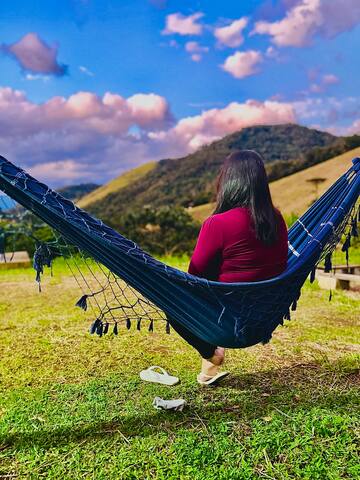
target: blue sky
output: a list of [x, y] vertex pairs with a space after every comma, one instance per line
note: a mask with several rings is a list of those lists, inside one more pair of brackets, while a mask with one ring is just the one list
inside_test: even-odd
[[125, 170], [146, 161], [185, 154], [204, 144], [248, 125], [292, 121], [341, 134], [360, 133], [360, 100], [359, 89], [360, 63], [355, 52], [360, 51], [360, 2], [356, 0], [230, 0], [216, 1], [136, 0], [49, 0], [37, 1], [15, 0], [0, 3], [0, 57], [1, 71], [0, 94], [0, 152], [54, 186], [81, 181], [104, 181]]

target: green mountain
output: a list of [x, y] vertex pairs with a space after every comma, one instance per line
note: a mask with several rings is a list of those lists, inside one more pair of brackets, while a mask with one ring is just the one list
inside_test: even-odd
[[[116, 190], [110, 189], [108, 194], [93, 202], [88, 202], [86, 196], [81, 200], [91, 212], [115, 226], [121, 224], [121, 217], [131, 210], [138, 210], [148, 206], [155, 207], [167, 205], [187, 207], [204, 204], [213, 200], [214, 194], [214, 181], [224, 158], [234, 149], [254, 149], [263, 156], [270, 179], [274, 180], [293, 173], [325, 160], [352, 148], [347, 145], [345, 139], [327, 133], [293, 124], [249, 127], [225, 137], [201, 148], [196, 152], [182, 158], [161, 160], [137, 176], [133, 174], [131, 182], [118, 182], [122, 187]], [[96, 189], [91, 196], [96, 199]]]

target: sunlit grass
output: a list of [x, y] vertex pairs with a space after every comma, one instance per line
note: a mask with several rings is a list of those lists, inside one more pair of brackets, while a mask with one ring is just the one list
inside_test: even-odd
[[[92, 316], [73, 306], [79, 297], [77, 285], [69, 275], [63, 261], [59, 260], [54, 265], [54, 276], [45, 275], [41, 294], [37, 290], [32, 269], [0, 272], [0, 342], [2, 353], [0, 368], [1, 382], [0, 417], [0, 478], [59, 479], [237, 479], [354, 479], [360, 476], [356, 452], [359, 411], [359, 320], [360, 316], [359, 293], [336, 291], [330, 303], [326, 292], [315, 285], [306, 285], [292, 320], [277, 330], [270, 345], [229, 351], [226, 367], [233, 374], [217, 389], [202, 389], [195, 382], [199, 362], [197, 354], [174, 333], [166, 335], [163, 322], [156, 323], [154, 334], [121, 328], [120, 336], [92, 337], [87, 333]], [[173, 388], [143, 383], [139, 378], [139, 371], [153, 364], [160, 365], [181, 378], [181, 383]], [[166, 413], [153, 410], [152, 401], [155, 396], [186, 399], [188, 406], [182, 413]], [[166, 259], [168, 263], [185, 268], [188, 258]]]

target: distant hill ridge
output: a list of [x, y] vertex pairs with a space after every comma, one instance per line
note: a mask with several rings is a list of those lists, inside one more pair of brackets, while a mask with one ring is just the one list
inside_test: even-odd
[[135, 209], [140, 209], [146, 206], [158, 207], [164, 205], [175, 205], [187, 207], [205, 204], [212, 200], [214, 195], [214, 181], [224, 158], [234, 149], [252, 149], [257, 151], [263, 156], [270, 179], [276, 179], [303, 169], [310, 165], [345, 151], [344, 139], [324, 132], [293, 124], [270, 126], [258, 126], [245, 128], [201, 148], [197, 151], [182, 158], [161, 160], [143, 165], [124, 174], [83, 198], [79, 203], [80, 207], [85, 207], [99, 217], [116, 225], [123, 214]]
[[73, 201], [76, 201], [85, 196], [89, 194], [93, 191], [99, 188], [100, 186], [99, 184], [91, 183], [83, 183], [81, 184], [73, 185], [62, 187], [64, 188], [59, 189], [59, 193], [60, 193], [66, 198]]

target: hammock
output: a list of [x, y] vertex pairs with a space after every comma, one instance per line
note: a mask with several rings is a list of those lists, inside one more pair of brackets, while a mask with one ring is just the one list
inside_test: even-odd
[[[317, 263], [325, 257], [325, 268], [329, 271], [331, 267], [331, 254], [349, 224], [350, 228], [342, 250], [348, 252], [351, 235], [357, 236], [358, 214], [355, 210], [360, 191], [360, 159], [353, 159], [353, 166], [330, 187], [289, 230], [288, 266], [285, 272], [273, 279], [249, 283], [222, 283], [196, 277], [160, 262], [142, 250], [135, 243], [116, 232], [25, 172], [0, 156], [0, 189], [55, 230], [69, 244], [77, 247], [98, 262], [107, 279], [107, 285], [102, 284], [98, 292], [87, 292], [77, 304], [86, 310], [88, 299], [109, 288], [117, 305], [110, 308], [107, 302], [91, 327], [91, 332], [101, 335], [107, 332], [110, 324], [114, 323], [114, 333], [118, 334], [118, 323], [121, 319], [112, 311], [116, 308], [125, 314], [121, 318], [129, 328], [132, 319], [138, 318], [138, 322], [145, 318], [150, 321], [149, 330], [153, 328], [153, 320], [159, 313], [171, 323], [173, 319], [202, 339], [212, 344], [230, 348], [242, 348], [269, 341], [274, 330], [285, 319], [290, 319], [290, 310], [294, 310], [303, 284], [309, 274], [313, 282]], [[44, 265], [50, 265], [51, 247], [40, 243], [34, 256], [34, 266], [40, 275]], [[120, 296], [116, 295], [114, 287], [119, 284], [121, 278]], [[125, 293], [124, 302], [119, 298]], [[132, 299], [125, 295], [130, 291]]]

